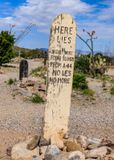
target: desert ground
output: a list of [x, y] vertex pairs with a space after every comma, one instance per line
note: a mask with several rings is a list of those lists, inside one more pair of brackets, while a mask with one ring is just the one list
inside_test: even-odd
[[[8, 85], [7, 82], [10, 78], [18, 80], [19, 75], [19, 62], [10, 64], [9, 63], [10, 67], [1, 67], [0, 78], [0, 143], [0, 158], [5, 160], [9, 158], [6, 156], [6, 152], [7, 148], [12, 147], [16, 143], [25, 139], [28, 135], [42, 134], [44, 111], [45, 104], [35, 104], [25, 98], [28, 96], [27, 92], [21, 87], [19, 92], [17, 86], [13, 85]], [[69, 134], [71, 137], [75, 137], [78, 135], [84, 135], [88, 137], [102, 138], [106, 138], [111, 139], [113, 142], [114, 140], [114, 96], [110, 94], [109, 90], [103, 90], [102, 85], [102, 80], [96, 79], [88, 78], [89, 87], [95, 91], [95, 95], [92, 98], [73, 91], [72, 96], [71, 110], [70, 114], [69, 123]], [[42, 65], [42, 61], [28, 60], [29, 64], [29, 74], [32, 69]], [[114, 75], [114, 69], [110, 69], [107, 74]], [[29, 78], [33, 80], [37, 79], [35, 77], [29, 76]], [[107, 81], [107, 88], [111, 86]], [[16, 66], [15, 67], [10, 66]]]

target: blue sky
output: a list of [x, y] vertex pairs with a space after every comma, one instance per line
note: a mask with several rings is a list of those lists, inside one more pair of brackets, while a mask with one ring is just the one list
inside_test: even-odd
[[[49, 35], [50, 29], [51, 24], [55, 16], [59, 15], [60, 13], [65, 12], [71, 14], [74, 18], [77, 24], [78, 34], [79, 34], [85, 38], [88, 38], [82, 30], [85, 29], [89, 31], [95, 30], [97, 38], [94, 43], [94, 48], [96, 51], [100, 51], [107, 52], [105, 51], [113, 52], [114, 50], [114, 44], [113, 46], [114, 40], [114, 0], [0, 0], [0, 30], [9, 30], [11, 26], [11, 25], [16, 24], [12, 31], [16, 34], [16, 38], [22, 31], [23, 33], [24, 29], [31, 23], [36, 25], [32, 27], [30, 32], [23, 38], [17, 43], [17, 45], [28, 48], [48, 48]], [[76, 48], [79, 49], [84, 50], [88, 50], [84, 43], [77, 38]]]

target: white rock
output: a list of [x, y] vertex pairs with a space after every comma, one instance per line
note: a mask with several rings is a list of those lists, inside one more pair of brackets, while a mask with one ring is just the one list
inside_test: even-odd
[[32, 151], [27, 149], [26, 146], [27, 148], [27, 143], [29, 142], [21, 142], [15, 145], [14, 146], [12, 149], [11, 155], [11, 159], [14, 160], [31, 160], [33, 156], [37, 156], [39, 159], [40, 160], [39, 155], [39, 147], [38, 147], [33, 150]]
[[112, 150], [105, 146], [97, 148], [96, 148], [89, 151], [86, 156], [88, 158], [92, 158], [101, 157], [101, 158], [108, 154], [108, 153]]

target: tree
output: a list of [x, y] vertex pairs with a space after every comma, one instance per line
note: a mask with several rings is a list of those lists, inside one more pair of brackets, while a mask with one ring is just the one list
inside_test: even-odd
[[89, 39], [88, 37], [85, 41], [84, 39], [85, 38], [83, 38], [78, 34], [77, 33], [77, 37], [83, 41], [89, 49], [90, 50], [90, 54], [93, 55], [94, 55], [94, 45], [93, 41], [98, 38], [94, 36], [96, 35], [95, 34], [96, 32], [94, 30], [90, 32], [89, 32], [84, 29], [83, 28], [83, 32], [86, 32], [89, 37]]
[[6, 63], [10, 61], [12, 57], [13, 58], [15, 55], [15, 53], [13, 48], [14, 46], [15, 40], [14, 36], [11, 32], [7, 31], [1, 31], [0, 34], [0, 65], [3, 65], [1, 64]]

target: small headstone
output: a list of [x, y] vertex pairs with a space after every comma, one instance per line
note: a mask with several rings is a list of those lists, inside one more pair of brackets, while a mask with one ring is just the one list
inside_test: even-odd
[[25, 77], [28, 77], [28, 61], [24, 59], [22, 60], [21, 60], [19, 68], [19, 80], [21, 80]]
[[73, 72], [75, 56], [75, 50], [76, 30], [76, 25], [73, 19], [70, 15], [66, 14], [62, 14], [58, 16], [57, 16], [54, 21], [51, 28], [49, 49], [48, 52], [48, 69], [47, 90], [47, 101], [45, 111], [45, 118], [44, 133], [44, 137], [48, 139], [49, 137], [55, 133], [62, 132], [66, 133], [68, 131], [68, 127], [70, 111], [71, 100], [72, 84]]

